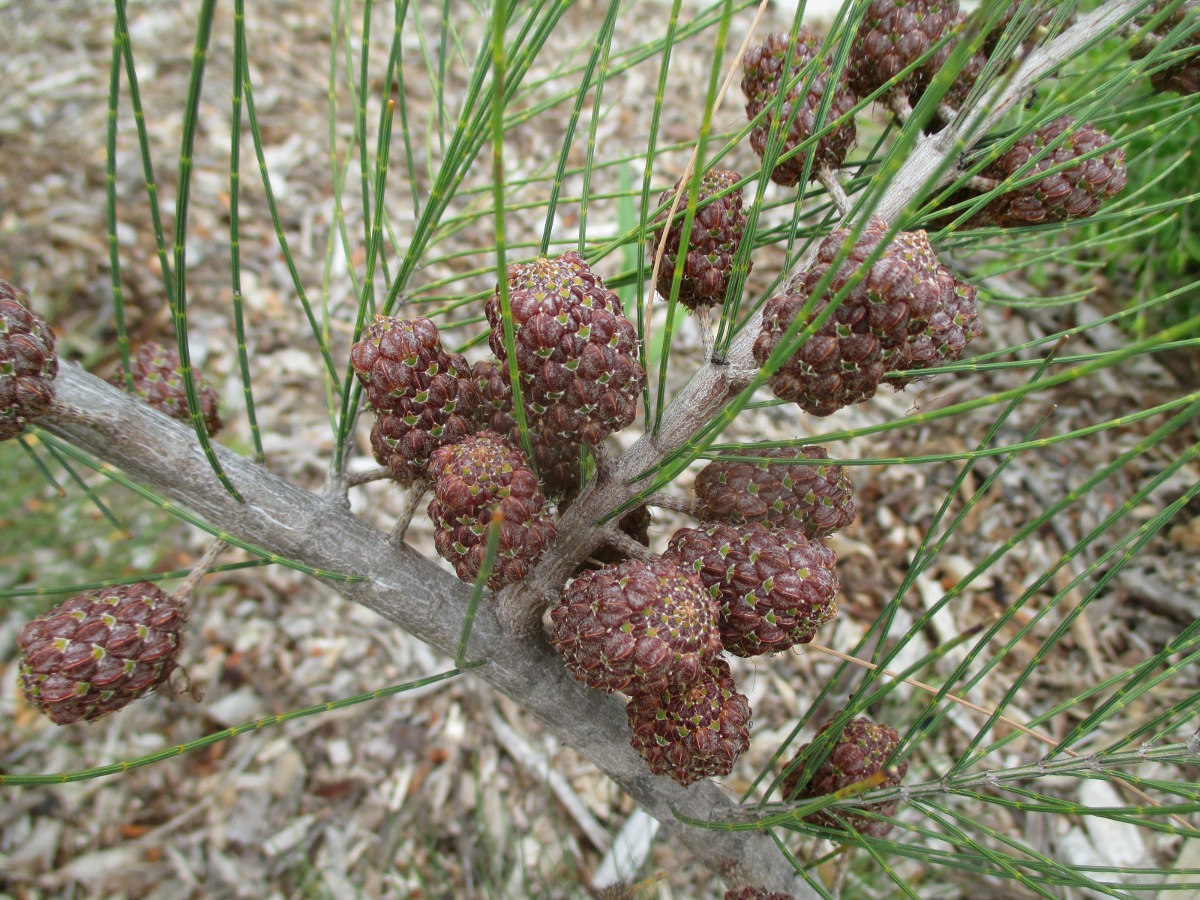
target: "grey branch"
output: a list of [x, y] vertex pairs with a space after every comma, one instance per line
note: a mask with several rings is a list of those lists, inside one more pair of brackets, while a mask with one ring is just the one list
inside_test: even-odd
[[661, 492], [657, 492], [646, 499], [647, 504], [653, 507], [680, 512], [696, 518], [702, 518], [702, 505], [697, 498], [681, 497]]
[[390, 479], [394, 477], [390, 469], [386, 467], [378, 467], [365, 472], [350, 474], [346, 479], [346, 487], [353, 487], [358, 486], [379, 480]]
[[[63, 362], [55, 385], [61, 401], [92, 414], [87, 424], [52, 412], [38, 422], [44, 429], [126, 472], [130, 477], [203, 517], [209, 524], [277, 555], [331, 572], [360, 576], [364, 581], [328, 581], [330, 586], [450, 657], [455, 655], [471, 588], [409, 548], [391, 543], [387, 535], [351, 514], [336, 500], [310, 493], [223, 447], [215, 447], [221, 464], [245, 500], [237, 503], [220, 485], [196, 443], [194, 432], [70, 363]], [[472, 673], [511, 698], [608, 775], [704, 862], [737, 886], [758, 884], [805, 899], [814, 897], [766, 835], [682, 826], [671, 810], [700, 819], [736, 805], [719, 786], [706, 780], [684, 789], [668, 779], [654, 776], [629, 744], [626, 717], [620, 700], [575, 682], [542, 635], [519, 636], [502, 627], [487, 602], [477, 611], [467, 657], [489, 661]]]
[[[758, 370], [751, 349], [759, 331], [760, 315], [756, 313], [735, 337], [723, 366], [706, 362], [665, 411], [659, 432], [645, 434], [614, 463], [609, 477], [597, 479], [559, 521], [556, 543], [543, 558], [532, 577], [502, 593], [498, 611], [507, 626], [518, 631], [535, 629], [542, 609], [582, 559], [592, 552], [599, 540], [597, 525], [642, 489], [646, 482], [634, 480], [689, 442], [749, 384]], [[922, 136], [896, 176], [890, 181], [871, 213], [893, 222], [920, 196], [953, 179], [958, 173], [954, 167], [936, 178], [945, 161], [969, 149], [1041, 79], [1103, 35], [1116, 32], [1144, 0], [1116, 0], [1085, 16], [1047, 45], [1030, 53], [1007, 82], [993, 87], [976, 107], [979, 112], [964, 116], [932, 136]], [[797, 267], [801, 273], [815, 255], [815, 246]]]
[[202, 579], [211, 567], [220, 553], [230, 546], [223, 540], [218, 539], [211, 544], [202, 557], [195, 565], [185, 581], [175, 593], [176, 597], [182, 600], [189, 600]]
[[826, 165], [817, 169], [817, 177], [835, 203], [840, 215], [845, 216], [849, 214], [851, 207], [849, 199], [834, 170]]
[[648, 562], [659, 559], [659, 556], [652, 551], [646, 546], [623, 532], [619, 528], [611, 527], [605, 532], [603, 540], [606, 545], [630, 558]]

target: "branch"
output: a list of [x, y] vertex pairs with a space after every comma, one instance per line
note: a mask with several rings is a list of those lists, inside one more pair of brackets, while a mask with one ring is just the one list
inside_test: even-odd
[[[1006, 784], [1049, 777], [1102, 778], [1110, 772], [1116, 775], [1127, 774], [1137, 766], [1152, 763], [1177, 763], [1181, 765], [1194, 765], [1200, 758], [1200, 747], [1195, 739], [1158, 746], [1145, 745], [1136, 750], [1107, 752], [1050, 760], [1044, 759], [1029, 765], [953, 775], [939, 780], [867, 791], [846, 800], [831, 804], [831, 808], [858, 808], [898, 800], [904, 803], [924, 797], [986, 789], [998, 791]], [[768, 804], [753, 811], [740, 809], [731, 815], [726, 810], [716, 813], [711, 822], [758, 822], [764, 824], [774, 821], [779, 809], [793, 810], [803, 804], [795, 802]], [[1122, 778], [1114, 777], [1113, 782], [1124, 784]], [[1184, 828], [1192, 827], [1185, 822]]]
[[1066, 30], [1054, 40], [1028, 54], [1012, 77], [1006, 83], [994, 85], [970, 110], [964, 108], [958, 119], [934, 135], [921, 138], [897, 175], [889, 184], [873, 213], [891, 222], [900, 217], [907, 206], [923, 194], [949, 183], [962, 173], [956, 167], [937, 178], [936, 174], [947, 158], [969, 150], [1014, 107], [1021, 103], [1036, 84], [1102, 36], [1118, 32], [1121, 23], [1143, 4], [1145, 0], [1121, 0], [1107, 3]]
[[[359, 582], [329, 581], [330, 586], [450, 657], [455, 656], [471, 588], [412, 550], [390, 543], [388, 536], [349, 513], [342, 505], [304, 490], [221, 446], [215, 448], [222, 466], [245, 500], [239, 503], [217, 481], [191, 430], [64, 360], [55, 383], [60, 401], [93, 414], [90, 425], [53, 412], [37, 422], [44, 429], [126, 472], [132, 478], [198, 514], [215, 527], [270, 552], [328, 571], [364, 576]], [[674, 812], [697, 819], [737, 807], [718, 785], [704, 780], [685, 789], [666, 778], [653, 776], [628, 741], [629, 730], [621, 702], [574, 680], [542, 635], [519, 636], [501, 627], [489, 604], [477, 610], [467, 656], [489, 660], [472, 673], [514, 700], [608, 775], [698, 857], [736, 886], [761, 885], [802, 898], [815, 897], [766, 835], [690, 828], [677, 821]]]
[[[759, 369], [752, 356], [752, 346], [760, 331], [761, 313], [755, 313], [737, 334], [722, 365], [707, 361], [665, 410], [658, 434], [646, 433], [617, 460], [609, 477], [597, 479], [558, 521], [556, 541], [528, 580], [503, 592], [496, 611], [506, 626], [518, 632], [531, 632], [539, 626], [541, 611], [583, 559], [593, 551], [598, 541], [598, 525], [643, 488], [632, 479], [660, 464], [667, 456], [687, 444], [725, 408], [751, 381]], [[913, 201], [962, 174], [956, 166], [937, 176], [947, 160], [968, 150], [1042, 79], [1104, 34], [1113, 33], [1145, 0], [1116, 0], [1085, 16], [1051, 42], [1028, 55], [1007, 84], [994, 86], [975, 107], [985, 112], [965, 115], [933, 136], [919, 136], [915, 149], [887, 186], [871, 213], [895, 222]], [[801, 274], [815, 257], [815, 245], [796, 267]]]

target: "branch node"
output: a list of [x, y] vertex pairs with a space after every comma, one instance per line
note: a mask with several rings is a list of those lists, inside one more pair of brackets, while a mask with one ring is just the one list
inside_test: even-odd
[[532, 637], [542, 633], [542, 613], [552, 600], [532, 589], [525, 581], [509, 586], [496, 595], [495, 615], [504, 631], [518, 637]]
[[611, 478], [616, 466], [616, 459], [602, 442], [589, 448], [596, 466], [596, 473], [597, 479], [606, 480]]

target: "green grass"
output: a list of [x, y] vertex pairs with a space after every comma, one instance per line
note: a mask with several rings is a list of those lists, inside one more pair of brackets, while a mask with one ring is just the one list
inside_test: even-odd
[[[26, 437], [25, 444], [30, 447], [63, 490], [62, 494], [19, 442], [0, 443], [0, 532], [4, 537], [0, 560], [0, 590], [51, 588], [57, 585], [130, 577], [154, 571], [171, 546], [162, 537], [174, 524], [170, 515], [131, 501], [134, 496], [122, 488], [84, 470], [85, 481], [106, 506], [115, 511], [123, 530], [117, 528], [37, 440]], [[57, 595], [0, 598], [0, 609], [14, 609], [25, 615], [35, 614], [66, 599]]]

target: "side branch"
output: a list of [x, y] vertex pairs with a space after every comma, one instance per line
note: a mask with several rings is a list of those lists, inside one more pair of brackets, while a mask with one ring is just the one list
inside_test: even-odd
[[901, 215], [906, 207], [921, 195], [951, 182], [963, 172], [953, 166], [940, 177], [936, 175], [950, 156], [968, 151], [1013, 108], [1022, 102], [1036, 84], [1103, 35], [1119, 32], [1121, 23], [1143, 4], [1143, 0], [1119, 0], [1108, 3], [1080, 20], [1049, 43], [1029, 53], [1009, 80], [995, 85], [969, 110], [964, 108], [958, 119], [934, 135], [921, 138], [895, 178], [890, 183], [872, 213], [890, 221]]
[[[755, 314], [738, 333], [722, 366], [707, 360], [667, 408], [658, 434], [646, 433], [616, 461], [610, 477], [601, 478], [560, 518], [555, 545], [544, 555], [531, 579], [503, 593], [499, 612], [505, 625], [517, 632], [536, 629], [541, 612], [576, 567], [597, 546], [597, 525], [644, 487], [631, 481], [692, 440], [749, 384], [757, 371], [751, 349], [760, 329], [760, 314]], [[920, 136], [914, 150], [889, 184], [871, 212], [893, 222], [915, 199], [962, 174], [956, 166], [944, 168], [947, 160], [968, 150], [1042, 79], [1102, 35], [1115, 32], [1145, 0], [1116, 0], [1085, 16], [1050, 43], [1029, 54], [1010, 80], [990, 90], [976, 107], [985, 112], [965, 116], [931, 137]], [[815, 257], [816, 247], [798, 263], [797, 270], [803, 272]]]
[[[65, 361], [55, 382], [60, 403], [90, 412], [89, 421], [53, 413], [39, 420], [41, 427], [108, 463], [167, 498], [194, 511], [216, 528], [277, 554], [324, 570], [364, 576], [364, 582], [331, 582], [330, 586], [450, 657], [455, 656], [471, 588], [406, 547], [392, 545], [387, 535], [352, 515], [339, 504], [299, 488], [225, 448], [215, 447], [221, 464], [245, 500], [239, 503], [219, 484], [189, 429]], [[704, 862], [737, 886], [758, 884], [805, 899], [814, 897], [766, 835], [686, 827], [675, 818], [674, 811], [695, 820], [737, 806], [714, 782], [698, 782], [685, 790], [667, 778], [655, 777], [628, 743], [628, 725], [620, 702], [574, 680], [540, 633], [520, 637], [501, 627], [489, 604], [482, 605], [475, 619], [467, 656], [489, 660], [473, 674], [516, 701], [608, 775]]]

